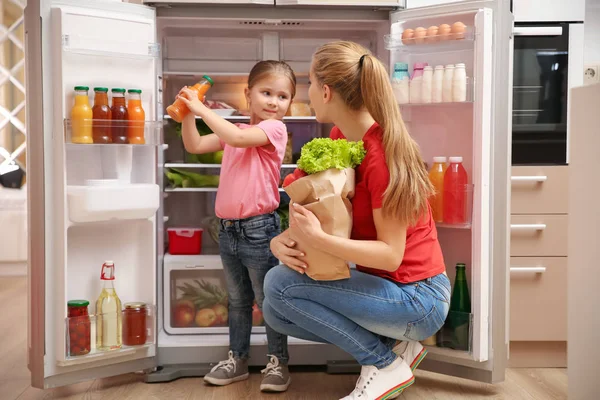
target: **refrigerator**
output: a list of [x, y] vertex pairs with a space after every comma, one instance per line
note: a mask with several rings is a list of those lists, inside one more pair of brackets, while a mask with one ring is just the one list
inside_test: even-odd
[[[469, 220], [464, 225], [438, 224], [437, 230], [451, 281], [456, 263], [466, 263], [472, 306], [468, 326], [469, 344], [465, 349], [431, 346], [421, 367], [435, 372], [488, 382], [503, 381], [508, 352], [508, 241], [511, 83], [512, 79], [512, 18], [508, 0], [456, 1], [423, 7], [413, 1], [409, 10], [399, 1], [225, 1], [217, 6], [200, 1], [152, 1], [144, 5], [105, 0], [45, 0], [29, 3], [25, 11], [27, 82], [29, 236], [28, 291], [28, 363], [34, 387], [46, 388], [144, 370], [150, 383], [206, 374], [214, 363], [226, 357], [229, 328], [203, 322], [194, 309], [193, 322], [182, 323], [176, 308], [187, 294], [196, 302], [207, 293], [197, 289], [209, 287], [210, 296], [224, 298], [224, 279], [217, 244], [211, 237], [216, 187], [172, 188], [164, 173], [174, 168], [204, 174], [219, 174], [219, 165], [188, 162], [175, 125], [164, 112], [181, 86], [194, 84], [205, 73], [216, 81], [206, 98], [222, 101], [238, 109], [246, 107], [242, 92], [250, 68], [261, 59], [287, 60], [298, 76], [297, 103], [308, 103], [308, 74], [312, 52], [322, 43], [342, 39], [360, 42], [392, 68], [397, 63], [427, 62], [430, 66], [465, 63], [468, 80], [466, 102], [399, 105], [410, 133], [417, 140], [430, 167], [433, 156], [462, 156], [469, 178], [468, 194]], [[93, 87], [142, 89], [142, 106], [145, 111], [144, 144], [77, 144], [78, 127], [71, 120], [75, 86], [89, 86], [89, 105], [93, 103]], [[101, 292], [100, 269], [107, 260], [115, 262], [115, 287], [122, 303], [145, 302], [145, 343], [104, 351], [94, 347], [95, 328], [101, 316], [94, 315], [96, 300]], [[326, 365], [331, 373], [357, 371], [359, 367], [348, 354], [333, 346], [289, 338], [291, 365]], [[166, 229], [184, 226], [204, 227], [201, 255], [170, 255]], [[313, 116], [289, 116], [284, 119], [292, 138], [292, 154], [313, 137], [327, 136], [331, 126], [319, 124]], [[461, 22], [467, 27], [458, 40], [421, 40], [405, 45], [401, 39], [403, 30]], [[68, 317], [67, 301], [77, 299], [89, 300], [88, 332], [90, 352], [77, 356], [74, 319]], [[258, 320], [251, 337], [251, 365], [266, 365], [266, 335]], [[247, 121], [246, 117], [233, 115], [225, 117], [236, 122]], [[282, 176], [296, 166], [289, 162], [282, 168]]]

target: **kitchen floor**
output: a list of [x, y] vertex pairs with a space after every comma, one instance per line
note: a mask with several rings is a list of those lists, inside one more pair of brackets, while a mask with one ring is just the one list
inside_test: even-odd
[[[141, 375], [134, 374], [104, 379], [43, 391], [31, 387], [26, 358], [27, 328], [27, 285], [25, 277], [0, 277], [0, 383], [0, 400], [62, 399], [80, 399], [151, 400], [171, 399], [226, 400], [232, 399], [273, 400], [322, 400], [339, 399], [353, 390], [357, 375], [329, 375], [324, 372], [304, 369], [292, 369], [293, 382], [288, 392], [281, 394], [261, 394], [259, 390], [260, 380], [259, 370], [255, 370], [248, 381], [241, 382], [225, 387], [206, 387], [201, 378], [186, 378], [163, 384], [145, 384]], [[508, 369], [506, 376], [506, 381], [496, 385], [489, 385], [417, 370], [416, 383], [405, 391], [399, 399], [449, 400], [454, 399], [532, 399], [546, 400], [567, 398], [567, 369]]]

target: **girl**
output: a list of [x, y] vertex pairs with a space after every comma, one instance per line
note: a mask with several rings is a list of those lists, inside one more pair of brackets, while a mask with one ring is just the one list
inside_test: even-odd
[[406, 130], [384, 65], [360, 45], [350, 42], [335, 42], [321, 46], [313, 57], [310, 75], [309, 97], [318, 121], [335, 125], [330, 134], [332, 139], [363, 140], [366, 150], [366, 157], [356, 171], [356, 187], [353, 199], [353, 228], [350, 240], [324, 233], [316, 216], [301, 205], [292, 205], [289, 221], [298, 227], [307, 242], [321, 250], [355, 263], [357, 267], [348, 280], [328, 281], [313, 281], [302, 273], [306, 267], [302, 256], [285, 232], [273, 239], [271, 245], [272, 253], [285, 264], [270, 270], [265, 281], [265, 299], [263, 305], [265, 320], [279, 332], [309, 340], [332, 343], [354, 356], [362, 366], [361, 374], [353, 392], [343, 399], [370, 400], [395, 398], [414, 381], [413, 371], [427, 352], [418, 341], [429, 337], [441, 328], [449, 309], [450, 287], [428, 200], [433, 191], [417, 145]]
[[[254, 66], [249, 75], [245, 95], [251, 114], [250, 125], [243, 124], [235, 125], [225, 120], [206, 107], [189, 89], [183, 88], [178, 95], [192, 112], [182, 121], [182, 135], [185, 148], [189, 153], [199, 154], [224, 150], [218, 190], [216, 200], [216, 214], [221, 220], [219, 243], [229, 297], [229, 326], [230, 348], [228, 359], [220, 362], [203, 378], [206, 382], [216, 385], [225, 385], [249, 378], [248, 363], [252, 322], [253, 299], [262, 310], [264, 296], [263, 285], [266, 273], [279, 263], [268, 248], [270, 240], [280, 233], [280, 220], [276, 212], [280, 199], [278, 187], [282, 162], [287, 142], [287, 130], [282, 121], [295, 95], [296, 87], [296, 76], [288, 64], [278, 61], [261, 61]], [[287, 365], [288, 360], [287, 337], [275, 331], [266, 323], [266, 328], [270, 360], [263, 372], [261, 391], [286, 391], [291, 381]], [[195, 115], [201, 116], [214, 133], [204, 136], [199, 136], [195, 123]]]

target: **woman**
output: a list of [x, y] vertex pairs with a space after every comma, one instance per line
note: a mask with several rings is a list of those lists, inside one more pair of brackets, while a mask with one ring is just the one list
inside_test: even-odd
[[335, 124], [330, 135], [332, 139], [363, 140], [367, 155], [356, 171], [356, 190], [353, 199], [353, 227], [350, 240], [324, 233], [316, 216], [298, 204], [291, 205], [290, 223], [297, 226], [306, 240], [316, 248], [354, 263], [358, 266], [349, 279], [334, 281], [314, 281], [302, 273], [306, 267], [301, 253], [285, 232], [271, 240], [271, 251], [284, 264], [269, 271], [265, 280], [264, 316], [270, 326], [282, 333], [304, 339], [335, 344], [353, 356], [362, 365], [361, 374], [353, 392], [343, 399], [369, 400], [394, 398], [414, 382], [413, 371], [427, 352], [418, 341], [429, 337], [441, 328], [449, 309], [450, 287], [428, 200], [433, 191], [418, 147], [405, 128], [384, 65], [360, 45], [350, 42], [335, 42], [321, 46], [313, 57], [310, 74], [309, 97], [318, 122]]

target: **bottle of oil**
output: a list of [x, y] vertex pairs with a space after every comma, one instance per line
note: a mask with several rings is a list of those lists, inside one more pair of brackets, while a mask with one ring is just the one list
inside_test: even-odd
[[122, 344], [122, 313], [121, 302], [114, 288], [114, 283], [115, 275], [114, 271], [115, 267], [113, 261], [107, 261], [102, 265], [101, 278], [103, 288], [99, 297], [96, 303], [96, 347], [100, 350], [111, 350], [121, 348]]

